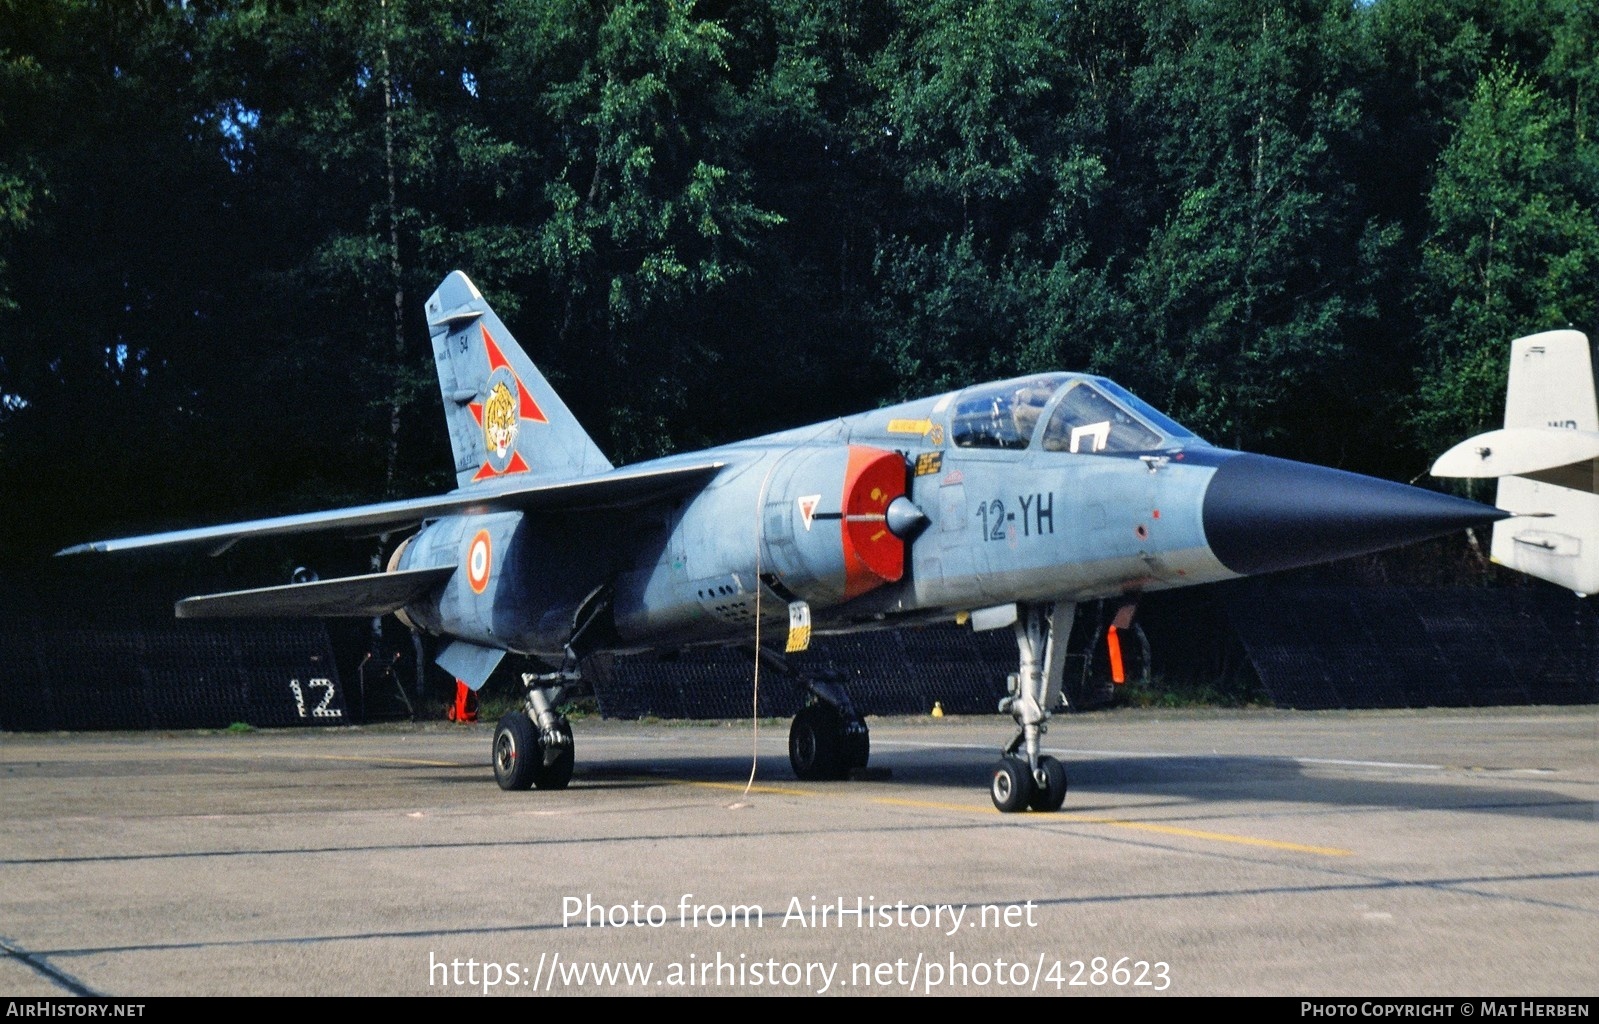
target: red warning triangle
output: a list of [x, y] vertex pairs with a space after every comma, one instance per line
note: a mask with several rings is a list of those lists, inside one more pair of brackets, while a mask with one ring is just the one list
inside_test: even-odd
[[820, 495], [812, 495], [798, 498], [797, 501], [801, 514], [804, 527], [807, 532], [811, 530], [814, 514], [820, 500]]

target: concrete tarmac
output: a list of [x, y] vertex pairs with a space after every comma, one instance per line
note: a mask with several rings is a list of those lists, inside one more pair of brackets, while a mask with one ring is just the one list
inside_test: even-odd
[[796, 783], [787, 768], [787, 724], [576, 722], [577, 772], [567, 791], [502, 793], [491, 778], [489, 723], [233, 733], [0, 734], [0, 996], [150, 995], [988, 994], [1595, 997], [1599, 986], [1599, 707], [1384, 712], [1121, 711], [1056, 718], [1045, 745], [1067, 763], [1072, 785], [1062, 813], [999, 815], [989, 803], [987, 773], [1011, 730], [1005, 718], [873, 719], [870, 777], [839, 783]]

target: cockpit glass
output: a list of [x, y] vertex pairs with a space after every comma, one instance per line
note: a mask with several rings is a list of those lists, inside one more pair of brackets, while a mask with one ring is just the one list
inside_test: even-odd
[[[1042, 444], [1045, 451], [1080, 453], [1153, 451], [1172, 446], [1168, 440], [1107, 395], [1106, 382], [1081, 380], [1070, 385], [1052, 414], [1043, 435]], [[1180, 437], [1193, 437], [1188, 432], [1172, 423]], [[1118, 397], [1124, 400], [1133, 397], [1117, 387]]]
[[1114, 400], [1127, 407], [1156, 430], [1164, 434], [1169, 442], [1178, 443], [1200, 440], [1196, 435], [1155, 408], [1114, 382], [1100, 378], [1095, 381], [1095, 386], [1101, 389]]
[[1066, 379], [1065, 375], [1052, 374], [977, 387], [962, 393], [957, 400], [951, 419], [951, 437], [955, 446], [967, 448], [1025, 449], [1029, 446], [1039, 420], [1049, 401]]

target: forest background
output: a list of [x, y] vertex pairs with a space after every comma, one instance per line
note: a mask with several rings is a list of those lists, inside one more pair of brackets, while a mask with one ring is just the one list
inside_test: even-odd
[[1107, 374], [1213, 442], [1411, 481], [1454, 441], [1499, 424], [1509, 340], [1542, 329], [1599, 329], [1599, 5], [1583, 0], [608, 0], [0, 0], [0, 561], [24, 561], [86, 539], [446, 490], [451, 466], [421, 303], [448, 270], [465, 269], [616, 463], [717, 443], [999, 377], [1056, 367]]

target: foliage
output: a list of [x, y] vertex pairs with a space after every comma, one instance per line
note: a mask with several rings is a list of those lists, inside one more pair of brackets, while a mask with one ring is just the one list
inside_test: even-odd
[[[1420, 397], [1417, 418], [1425, 439], [1437, 447], [1495, 424], [1502, 416], [1507, 339], [1566, 324], [1591, 323], [1599, 307], [1592, 281], [1599, 270], [1599, 222], [1595, 221], [1592, 145], [1575, 138], [1571, 119], [1516, 70], [1500, 64], [1481, 79], [1452, 141], [1444, 152], [1429, 200], [1431, 230], [1421, 253], [1422, 299], [1431, 311], [1422, 336], [1430, 344], [1432, 361]], [[1587, 168], [1580, 157], [1589, 148]]]
[[468, 270], [609, 454], [621, 461], [793, 425], [914, 394], [1053, 367], [1107, 373], [1214, 440], [1410, 479], [1443, 447], [1496, 420], [1503, 354], [1515, 334], [1571, 325], [1594, 329], [1599, 189], [1599, 13], [1566, 0], [1075, 0], [319, 0], [0, 0], [0, 486], [8, 495], [3, 533], [18, 558], [93, 535], [438, 489], [450, 480], [421, 301], [449, 269]]

